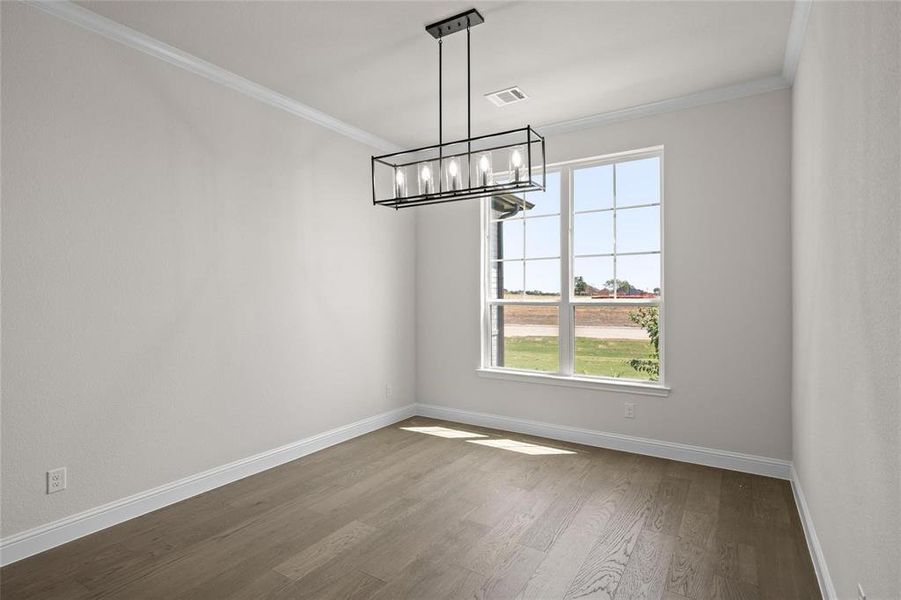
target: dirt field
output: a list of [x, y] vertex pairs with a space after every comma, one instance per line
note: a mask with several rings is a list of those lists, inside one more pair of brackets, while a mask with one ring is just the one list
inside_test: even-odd
[[[592, 307], [576, 307], [576, 326], [604, 326], [635, 327], [628, 315], [636, 311], [638, 307], [630, 306], [592, 306]], [[512, 325], [556, 325], [558, 321], [558, 307], [538, 306], [507, 306], [503, 307], [505, 324]]]
[[[580, 338], [617, 340], [633, 340], [650, 341], [647, 332], [643, 329], [633, 326], [629, 327], [613, 326], [580, 326], [575, 327], [575, 337]], [[534, 337], [538, 336], [553, 337], [558, 336], [558, 327], [554, 325], [515, 324], [505, 323], [504, 334], [505, 338], [516, 337]]]

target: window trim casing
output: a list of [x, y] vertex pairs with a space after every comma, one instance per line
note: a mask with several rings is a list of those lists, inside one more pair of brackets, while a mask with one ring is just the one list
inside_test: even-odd
[[[664, 192], [665, 168], [664, 145], [658, 145], [639, 149], [547, 164], [547, 172], [563, 170], [568, 176], [561, 176], [560, 236], [561, 244], [560, 270], [561, 274], [561, 301], [521, 300], [490, 300], [490, 204], [488, 199], [481, 200], [480, 208], [480, 281], [479, 292], [480, 314], [480, 360], [476, 371], [479, 376], [499, 379], [660, 396], [667, 396], [671, 388], [667, 385], [666, 370], [666, 306], [665, 297], [667, 286], [665, 280], [665, 203]], [[585, 168], [657, 156], [660, 161], [659, 193], [660, 219], [660, 296], [655, 300], [578, 300], [574, 298], [572, 277], [573, 259], [572, 234], [573, 230], [572, 183], [574, 168]], [[597, 377], [573, 374], [574, 356], [574, 307], [581, 306], [624, 305], [658, 305], [660, 371], [659, 380], [654, 382], [606, 377]], [[561, 333], [559, 345], [558, 372], [554, 373], [491, 366], [491, 306], [510, 305], [546, 305], [559, 306], [558, 326]]]

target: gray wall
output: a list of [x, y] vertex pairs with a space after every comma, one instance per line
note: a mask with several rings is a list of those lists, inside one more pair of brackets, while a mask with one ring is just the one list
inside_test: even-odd
[[[474, 201], [433, 207], [417, 213], [417, 399], [421, 402], [786, 459], [790, 458], [791, 281], [790, 274], [790, 92], [782, 91], [553, 137], [547, 141], [550, 162], [575, 159], [663, 144], [665, 148], [666, 371], [672, 395], [660, 398], [480, 378], [476, 373], [479, 361], [479, 206]], [[623, 419], [623, 401], [637, 402], [635, 420]]]
[[839, 598], [856, 598], [856, 584], [860, 582], [869, 599], [901, 599], [901, 484], [898, 479], [901, 460], [899, 405], [901, 401], [901, 203], [901, 21], [901, 3], [814, 3], [794, 90], [793, 197], [792, 201], [794, 294], [793, 415], [794, 461]]
[[[368, 156], [373, 150], [21, 4], [2, 2], [2, 477], [3, 535], [8, 535], [414, 401], [414, 225], [412, 216], [370, 206]], [[68, 466], [69, 490], [45, 496], [45, 470]], [[391, 399], [385, 397], [385, 384], [394, 386]]]

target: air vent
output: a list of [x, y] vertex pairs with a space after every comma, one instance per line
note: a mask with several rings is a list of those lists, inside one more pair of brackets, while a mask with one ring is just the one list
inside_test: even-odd
[[522, 101], [527, 99], [528, 97], [518, 86], [515, 86], [487, 94], [484, 96], [497, 106], [503, 106]]

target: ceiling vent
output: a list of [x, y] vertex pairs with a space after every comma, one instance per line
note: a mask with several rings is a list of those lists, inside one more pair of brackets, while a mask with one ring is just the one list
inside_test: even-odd
[[500, 107], [525, 100], [529, 97], [517, 86], [508, 88], [484, 95], [485, 97], [495, 105]]

